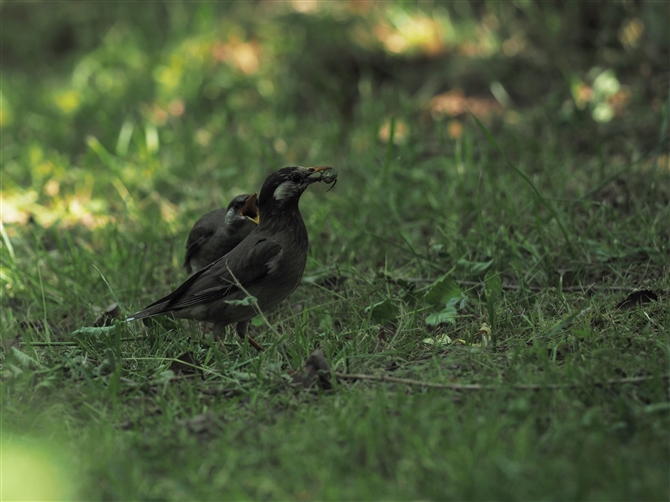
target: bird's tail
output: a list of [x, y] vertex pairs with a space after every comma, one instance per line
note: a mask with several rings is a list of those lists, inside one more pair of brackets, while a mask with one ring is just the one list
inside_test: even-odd
[[157, 304], [153, 304], [146, 308], [142, 310], [137, 312], [126, 318], [127, 323], [128, 322], [141, 319], [148, 318], [158, 315], [165, 314], [171, 311], [167, 307], [166, 302], [162, 302]]
[[179, 302], [180, 298], [187, 292], [194, 282], [210, 268], [221, 260], [220, 259], [207, 265], [192, 275], [171, 293], [151, 304], [144, 309], [128, 317], [125, 321], [130, 321], [147, 318], [163, 314], [168, 314], [192, 302]]

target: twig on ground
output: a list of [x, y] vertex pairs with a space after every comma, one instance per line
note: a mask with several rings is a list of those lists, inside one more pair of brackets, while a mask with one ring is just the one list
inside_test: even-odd
[[[595, 282], [588, 285], [568, 286], [562, 286], [561, 291], [587, 291], [591, 290], [600, 291], [608, 290], [617, 291], [637, 291], [639, 287], [618, 286], [610, 285], [597, 285]], [[518, 290], [525, 289], [536, 292], [545, 291], [552, 291], [558, 289], [555, 287], [551, 287], [527, 285], [524, 286], [516, 284], [503, 283], [501, 286], [503, 290]], [[484, 282], [480, 281], [457, 280], [456, 283], [463, 286], [485, 286]], [[436, 279], [420, 278], [407, 278], [406, 281], [420, 283], [432, 283]]]
[[[335, 377], [346, 380], [362, 380], [395, 383], [425, 387], [456, 390], [466, 391], [491, 390], [500, 390], [504, 385], [461, 384], [448, 384], [422, 381], [418, 380], [380, 375], [352, 374], [342, 373], [336, 372]], [[563, 389], [579, 388], [585, 384], [512, 384], [507, 387], [522, 390]], [[600, 387], [619, 385], [629, 383], [638, 383], [656, 378], [655, 376], [643, 376], [618, 379], [613, 379], [597, 382], [593, 382], [592, 385]], [[660, 376], [666, 380], [670, 379], [670, 374]]]

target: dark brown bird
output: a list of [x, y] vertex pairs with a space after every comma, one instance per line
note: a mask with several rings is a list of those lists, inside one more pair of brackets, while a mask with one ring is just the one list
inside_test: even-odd
[[229, 252], [251, 233], [258, 223], [258, 215], [257, 194], [250, 195], [246, 194], [236, 196], [226, 208], [217, 209], [206, 214], [198, 219], [189, 234], [186, 244], [184, 267], [189, 274], [198, 271]]
[[[259, 199], [260, 223], [240, 244], [227, 254], [195, 273], [170, 294], [131, 316], [128, 320], [140, 319], [162, 314], [171, 314], [178, 318], [192, 319], [214, 323], [214, 335], [222, 336], [225, 326], [236, 322], [238, 336], [245, 337], [248, 321], [257, 314], [253, 303], [263, 312], [268, 311], [290, 296], [300, 283], [305, 268], [308, 245], [308, 233], [298, 208], [300, 196], [310, 184], [321, 181], [332, 184], [337, 178], [337, 171], [330, 167], [286, 167], [271, 174], [264, 182]], [[262, 350], [256, 343], [255, 348]]]

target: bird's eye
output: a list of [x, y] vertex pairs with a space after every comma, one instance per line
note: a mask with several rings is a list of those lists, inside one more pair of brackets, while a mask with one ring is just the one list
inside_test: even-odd
[[290, 181], [297, 183], [299, 182], [301, 177], [300, 176], [298, 173], [292, 173], [290, 177]]

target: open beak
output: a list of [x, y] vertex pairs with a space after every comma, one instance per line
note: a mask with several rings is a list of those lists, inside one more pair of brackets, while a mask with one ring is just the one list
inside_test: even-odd
[[253, 193], [245, 202], [240, 211], [240, 215], [247, 217], [256, 223], [259, 223], [259, 216], [258, 201], [257, 194]]

